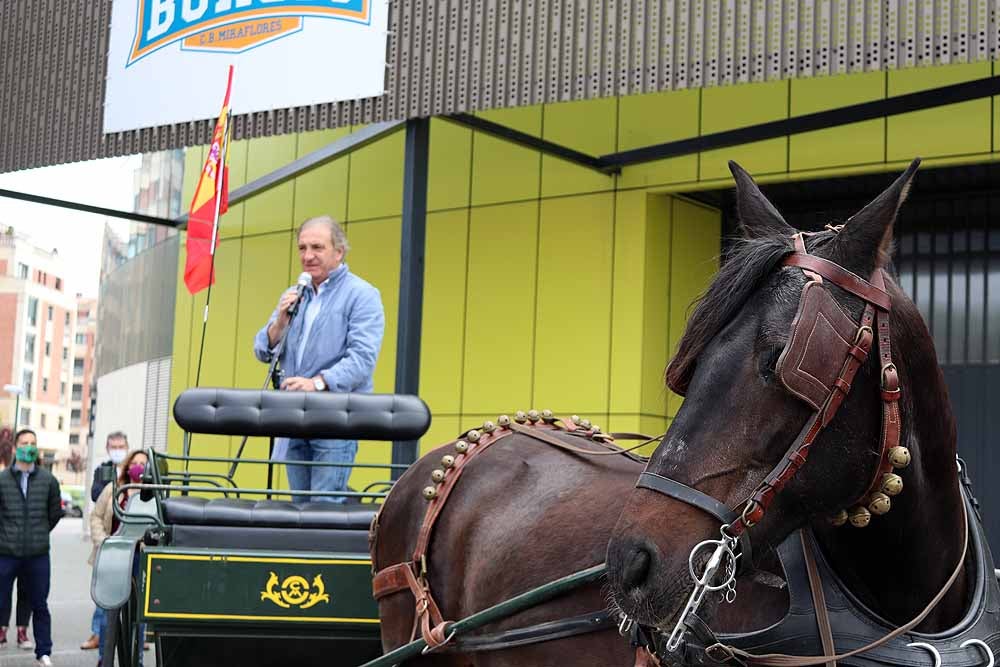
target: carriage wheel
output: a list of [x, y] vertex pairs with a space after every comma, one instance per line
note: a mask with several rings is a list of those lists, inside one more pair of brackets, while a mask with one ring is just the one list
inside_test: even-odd
[[109, 611], [108, 622], [103, 650], [103, 658], [102, 667], [138, 667], [142, 657], [144, 637], [139, 637], [139, 611], [138, 607], [139, 597], [136, 582], [133, 577], [130, 597], [126, 603], [117, 610]]

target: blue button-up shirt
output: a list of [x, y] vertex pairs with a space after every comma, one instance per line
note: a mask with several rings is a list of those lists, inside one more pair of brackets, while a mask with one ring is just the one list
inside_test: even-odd
[[[290, 323], [280, 361], [285, 377], [312, 377], [320, 374], [331, 392], [373, 392], [373, 372], [384, 334], [384, 311], [379, 292], [374, 286], [350, 272], [346, 264], [340, 264], [320, 286], [320, 290], [306, 289], [298, 316]], [[255, 337], [254, 352], [259, 361], [269, 362], [273, 351], [268, 339], [267, 329], [276, 320], [278, 312], [276, 308], [269, 320]]]

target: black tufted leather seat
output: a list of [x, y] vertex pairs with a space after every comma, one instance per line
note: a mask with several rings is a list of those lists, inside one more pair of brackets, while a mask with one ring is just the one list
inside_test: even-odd
[[280, 501], [219, 498], [211, 499], [187, 496], [163, 499], [162, 506], [166, 523], [172, 526], [172, 545], [195, 547], [255, 549], [287, 549], [317, 551], [368, 553], [367, 532], [378, 506], [351, 503], [341, 504], [322, 502], [295, 503]]

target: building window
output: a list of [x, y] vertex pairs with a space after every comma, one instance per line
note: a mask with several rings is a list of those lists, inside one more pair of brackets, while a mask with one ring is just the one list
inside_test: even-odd
[[[61, 279], [57, 277], [55, 280], [55, 289], [57, 290], [61, 290], [62, 288], [62, 283]], [[68, 320], [68, 315], [67, 318]]]
[[82, 400], [82, 391], [83, 387], [82, 384], [74, 383], [72, 387], [72, 395], [71, 400], [78, 401]]
[[24, 358], [26, 362], [32, 363], [34, 362], [35, 348], [35, 334], [27, 334], [25, 340], [25, 353]]
[[30, 409], [26, 407], [22, 407], [21, 409], [20, 422], [20, 426], [25, 427], [30, 426], [30, 418], [31, 414]]
[[48, 378], [43, 378], [42, 381], [42, 392], [47, 394], [48, 390]]
[[32, 394], [33, 372], [29, 370], [25, 370], [23, 373], [23, 381], [22, 385], [24, 389], [26, 399], [27, 397], [30, 401]]
[[84, 371], [84, 359], [74, 359], [74, 375], [83, 375]]
[[70, 422], [71, 426], [79, 426], [81, 418], [81, 409], [71, 409], [71, 420]]
[[44, 353], [46, 357], [50, 357], [51, 347], [51, 346], [50, 342], [46, 341], [45, 344], [44, 349]]
[[64, 319], [64, 323], [67, 328], [70, 324], [70, 314], [68, 311], [65, 315]]
[[17, 273], [17, 277], [21, 279], [27, 279], [29, 274], [29, 268], [26, 264], [18, 263]]
[[34, 297], [29, 297], [28, 302], [28, 319], [31, 326], [37, 326], [38, 303], [38, 299]]
[[58, 418], [58, 430], [63, 432], [64, 428], [64, 418], [61, 414]]
[[40, 414], [40, 427], [44, 429], [45, 428], [47, 427], [46, 421], [47, 422], [46, 414], [44, 412]]
[[69, 351], [68, 347], [63, 347], [62, 353], [62, 357], [63, 361], [67, 361], [69, 356]]
[[77, 333], [75, 337], [75, 341], [77, 345], [82, 345], [86, 344], [86, 335], [82, 333]]
[[47, 318], [50, 323], [53, 319], [54, 314], [54, 310], [53, 306], [48, 306], [47, 313]]
[[61, 382], [60, 387], [60, 399], [63, 400], [65, 399], [66, 389], [66, 382]]
[[69, 444], [74, 445], [75, 445], [79, 444], [79, 434], [75, 433], [69, 435]]

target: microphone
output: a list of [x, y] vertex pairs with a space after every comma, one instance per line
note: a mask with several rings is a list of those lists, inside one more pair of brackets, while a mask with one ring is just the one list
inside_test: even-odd
[[296, 314], [299, 306], [303, 298], [305, 291], [311, 283], [311, 275], [306, 272], [302, 272], [297, 281], [297, 296], [296, 300], [289, 308], [287, 312], [290, 321]]

